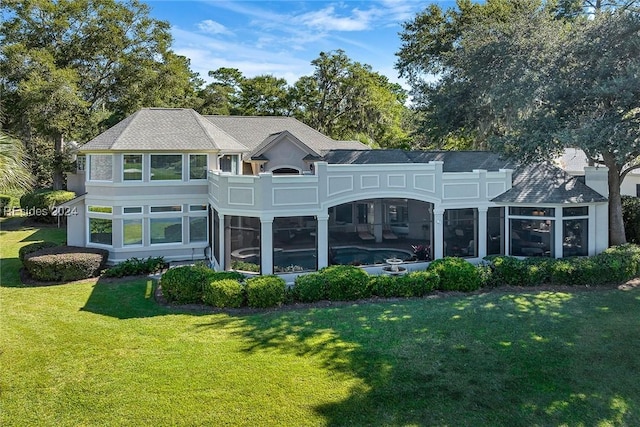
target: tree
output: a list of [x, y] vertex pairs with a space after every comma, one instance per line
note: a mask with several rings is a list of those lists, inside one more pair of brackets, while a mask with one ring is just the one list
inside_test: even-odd
[[233, 68], [222, 67], [216, 70], [209, 71], [208, 76], [214, 78], [212, 82], [199, 91], [198, 95], [202, 102], [197, 111], [202, 114], [215, 114], [226, 115], [239, 114], [238, 99], [241, 89], [241, 84], [244, 78], [240, 70]]
[[246, 78], [241, 81], [240, 86], [241, 91], [238, 97], [239, 108], [242, 115], [269, 115], [284, 116], [290, 114], [289, 98], [287, 81], [283, 78], [278, 78], [272, 75], [261, 75], [251, 78]]
[[351, 61], [342, 49], [330, 53], [321, 52], [318, 58], [312, 61], [315, 70], [312, 76], [304, 76], [297, 81], [291, 91], [291, 98], [296, 100], [296, 116], [314, 128], [334, 138], [341, 139], [357, 138], [385, 147], [401, 146], [406, 143], [407, 136], [402, 127], [403, 114], [405, 109], [406, 93], [399, 85], [390, 83], [387, 78], [373, 71], [370, 66]]
[[0, 191], [3, 192], [14, 189], [21, 189], [26, 190], [30, 189], [33, 183], [33, 179], [28, 167], [26, 160], [26, 154], [22, 142], [5, 134], [0, 132]]
[[[450, 22], [434, 9], [420, 18], [421, 22], [437, 23], [437, 28], [406, 26], [405, 38], [415, 37], [414, 44], [405, 43], [400, 53], [399, 69], [412, 79], [420, 106], [425, 115], [424, 127], [442, 139], [452, 135], [461, 136], [506, 153], [525, 162], [547, 159], [569, 146], [582, 148], [593, 160], [601, 162], [609, 168], [610, 244], [619, 244], [625, 242], [620, 201], [620, 182], [629, 171], [639, 166], [637, 160], [640, 155], [640, 86], [637, 76], [640, 69], [640, 23], [632, 4], [625, 3], [620, 10], [590, 9], [591, 18], [558, 12], [558, 5], [533, 1], [503, 2], [497, 0], [482, 6], [461, 2], [461, 12], [447, 12]], [[440, 70], [440, 78], [429, 84], [424, 78], [425, 72]], [[425, 60], [421, 60], [419, 43], [425, 42]], [[479, 19], [466, 19], [473, 15]]]
[[148, 7], [137, 0], [122, 2], [114, 0], [4, 0], [0, 5], [0, 12], [3, 19], [0, 25], [0, 89], [7, 119], [5, 127], [29, 144], [35, 137], [49, 141], [55, 153], [53, 165], [53, 188], [61, 188], [64, 184], [64, 141], [73, 139], [84, 140], [144, 106], [185, 106], [195, 100], [195, 86], [200, 83], [189, 69], [188, 60], [169, 51], [171, 40], [168, 23], [150, 18]]

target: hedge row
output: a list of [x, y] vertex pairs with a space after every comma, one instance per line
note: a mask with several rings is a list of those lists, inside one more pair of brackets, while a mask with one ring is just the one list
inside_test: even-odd
[[421, 297], [434, 290], [471, 292], [482, 287], [507, 285], [516, 286], [534, 286], [543, 284], [566, 285], [592, 285], [624, 282], [634, 277], [640, 277], [640, 246], [630, 244], [608, 249], [595, 257], [580, 257], [561, 259], [530, 258], [520, 259], [508, 256], [488, 257], [486, 261], [476, 266], [461, 258], [450, 257], [433, 261], [426, 270], [410, 272], [403, 275], [370, 275], [362, 269], [355, 266], [339, 265], [327, 267], [318, 271], [298, 276], [291, 288], [287, 289], [284, 280], [277, 276], [259, 276], [245, 279], [242, 274], [235, 272], [215, 272], [204, 266], [187, 266], [170, 269], [162, 276], [161, 283], [164, 294], [169, 301], [181, 303], [204, 303], [217, 307], [275, 307], [287, 302], [348, 301], [373, 297]]
[[103, 274], [106, 277], [119, 277], [143, 275], [153, 274], [161, 271], [167, 268], [168, 264], [163, 257], [149, 257], [145, 259], [141, 259], [133, 257], [108, 268]]
[[43, 247], [32, 252], [24, 251], [21, 255], [23, 259], [23, 265], [28, 272], [34, 279], [42, 281], [60, 281], [65, 282], [84, 279], [99, 275], [105, 265], [108, 255], [108, 251], [100, 249], [68, 246], [57, 246], [55, 247]]
[[503, 285], [520, 286], [535, 286], [544, 284], [559, 285], [584, 285], [619, 284], [640, 275], [640, 245], [628, 244], [610, 248], [593, 257], [576, 257], [560, 259], [530, 258], [520, 259], [508, 256], [487, 257], [486, 262], [478, 267], [481, 271], [483, 279], [483, 286], [499, 286]]
[[623, 218], [625, 229], [626, 240], [630, 243], [640, 244], [640, 197], [622, 196], [622, 202]]

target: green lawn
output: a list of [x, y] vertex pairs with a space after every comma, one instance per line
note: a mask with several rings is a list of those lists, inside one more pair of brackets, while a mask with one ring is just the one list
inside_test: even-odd
[[0, 246], [3, 285], [0, 290], [0, 426], [53, 425], [151, 425], [251, 425], [303, 425], [568, 426], [640, 426], [640, 289], [563, 292], [490, 293], [466, 296], [272, 311], [261, 313], [197, 313], [158, 306], [151, 297], [154, 283], [146, 279], [112, 282], [102, 280], [43, 287], [25, 287], [20, 285], [16, 255], [19, 246], [31, 240], [65, 238], [57, 229], [2, 231]]

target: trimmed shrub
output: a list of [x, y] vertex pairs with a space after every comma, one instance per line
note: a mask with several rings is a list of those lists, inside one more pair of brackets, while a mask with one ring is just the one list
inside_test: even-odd
[[52, 213], [54, 207], [71, 200], [76, 197], [75, 193], [67, 191], [46, 189], [44, 190], [38, 190], [34, 192], [24, 194], [20, 199], [20, 207], [26, 211], [28, 215], [33, 216], [37, 221], [51, 223], [55, 222], [57, 219]]
[[481, 284], [481, 278], [479, 269], [475, 266], [462, 258], [452, 257], [447, 257], [442, 259], [438, 259], [430, 263], [427, 271], [431, 271], [437, 273], [440, 278], [438, 289], [446, 291], [471, 291], [479, 289]]
[[493, 256], [485, 258], [485, 264], [480, 267], [482, 278], [482, 282], [487, 286], [499, 286], [503, 285], [514, 286], [534, 286], [549, 282], [550, 280], [549, 266], [554, 261], [546, 258], [530, 258], [520, 259], [510, 256]]
[[632, 278], [640, 276], [640, 246], [632, 244], [627, 244], [609, 248], [592, 258], [599, 268], [593, 273], [598, 275], [602, 283], [619, 283], [624, 282]]
[[203, 295], [203, 299], [204, 303], [215, 307], [224, 308], [238, 308], [243, 305], [245, 298], [243, 285], [239, 281], [232, 279], [218, 279], [209, 283], [205, 288]]
[[296, 277], [292, 291], [293, 298], [297, 301], [309, 303], [327, 299], [326, 287], [323, 275], [317, 272], [300, 275]]
[[25, 256], [32, 253], [45, 248], [50, 248], [59, 246], [57, 243], [48, 241], [43, 241], [41, 242], [37, 242], [33, 243], [23, 246], [19, 249], [18, 256], [20, 261], [24, 263]]
[[68, 246], [59, 246], [44, 248], [39, 250], [25, 255], [23, 263], [25, 268], [34, 279], [44, 281], [61, 281], [65, 282], [84, 279], [97, 276], [105, 265], [108, 255], [108, 251], [100, 249]]
[[141, 259], [134, 257], [122, 262], [106, 270], [103, 274], [106, 277], [119, 277], [152, 274], [163, 270], [168, 264], [165, 262], [163, 257], [150, 257], [146, 259]]
[[214, 271], [205, 266], [196, 265], [194, 266], [183, 266], [171, 268], [161, 276], [161, 285], [163, 293], [169, 302], [186, 303], [197, 303], [202, 301], [204, 290], [210, 281], [210, 278]]
[[397, 296], [404, 297], [421, 297], [434, 290], [439, 286], [440, 278], [438, 274], [432, 271], [416, 271], [397, 277]]
[[371, 295], [380, 297], [385, 298], [393, 297], [397, 296], [397, 290], [398, 278], [399, 277], [385, 274], [381, 274], [379, 275], [374, 275], [370, 276], [368, 287]]
[[640, 244], [640, 197], [622, 196], [622, 204], [623, 218], [625, 229], [625, 234], [627, 242], [631, 243]]
[[212, 271], [209, 275], [209, 281], [211, 282], [221, 280], [234, 280], [238, 282], [243, 282], [246, 277], [242, 273], [234, 271]]
[[370, 296], [369, 281], [369, 275], [363, 270], [355, 266], [343, 265], [336, 265], [322, 268], [319, 272], [324, 279], [327, 291], [327, 299], [334, 301], [345, 301], [356, 300], [362, 298], [366, 298]]
[[247, 279], [246, 286], [247, 302], [250, 307], [263, 308], [279, 306], [284, 302], [285, 296], [286, 282], [280, 277], [272, 275], [260, 276]]

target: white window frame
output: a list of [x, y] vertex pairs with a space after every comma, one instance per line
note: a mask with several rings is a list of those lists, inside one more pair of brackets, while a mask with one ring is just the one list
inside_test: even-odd
[[209, 155], [204, 153], [190, 153], [188, 156], [188, 165], [187, 167], [188, 171], [188, 175], [189, 181], [204, 181], [208, 178], [206, 172], [204, 178], [191, 178], [191, 157], [194, 156], [203, 156], [206, 158], [206, 162], [205, 171], [207, 172], [209, 169]]
[[[150, 153], [149, 156], [149, 182], [156, 182], [160, 183], [167, 182], [179, 182], [184, 180], [185, 162], [185, 156], [181, 153]], [[179, 179], [153, 179], [152, 175], [153, 161], [154, 156], [181, 156], [181, 170]]]
[[[144, 179], [144, 168], [145, 156], [140, 153], [123, 153], [121, 158], [122, 162], [122, 183], [141, 183]], [[125, 156], [139, 156], [141, 159], [140, 179], [135, 180], [131, 179], [125, 179]]]
[[[113, 154], [88, 154], [88, 161], [86, 165], [88, 170], [87, 175], [87, 180], [91, 182], [113, 182]], [[110, 179], [92, 179], [92, 159], [97, 156], [106, 157], [110, 158], [111, 162], [111, 175]]]

